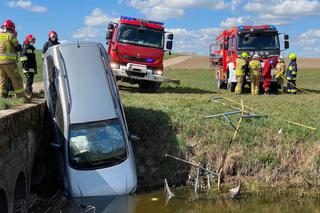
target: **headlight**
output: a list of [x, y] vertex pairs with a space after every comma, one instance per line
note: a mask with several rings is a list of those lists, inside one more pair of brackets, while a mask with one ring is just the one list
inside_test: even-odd
[[112, 69], [119, 69], [120, 68], [120, 64], [119, 64], [115, 62], [111, 62], [110, 65]]
[[158, 75], [162, 75], [163, 74], [163, 70], [155, 70], [154, 74]]

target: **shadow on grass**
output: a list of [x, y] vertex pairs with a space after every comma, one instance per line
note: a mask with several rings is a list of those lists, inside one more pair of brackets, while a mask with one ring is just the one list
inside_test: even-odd
[[141, 142], [132, 142], [135, 157], [138, 179], [138, 190], [146, 190], [151, 188], [163, 186], [165, 177], [168, 181], [169, 185], [173, 184], [178, 185], [185, 184], [190, 168], [188, 165], [166, 157], [165, 154], [170, 154], [179, 157], [184, 158], [178, 142], [174, 128], [173, 129], [171, 118], [165, 113], [163, 111], [132, 107], [126, 107], [125, 109], [128, 126], [130, 133], [138, 136], [141, 138]]
[[137, 87], [133, 86], [129, 86], [119, 85], [119, 89], [123, 91], [132, 92], [137, 93], [135, 92], [146, 93], [156, 93], [160, 94], [164, 93], [183, 94], [216, 94], [216, 92], [201, 89], [197, 88], [185, 87], [171, 87], [169, 86], [161, 87], [159, 91], [155, 92], [145, 91], [147, 90], [141, 90]]

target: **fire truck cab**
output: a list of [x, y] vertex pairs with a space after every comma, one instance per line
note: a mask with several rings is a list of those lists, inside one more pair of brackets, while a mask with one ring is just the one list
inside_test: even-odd
[[109, 23], [106, 37], [108, 46], [108, 54], [110, 58], [112, 68], [117, 80], [119, 80], [130, 83], [135, 84], [137, 83], [141, 89], [146, 89], [154, 91], [158, 90], [160, 86], [166, 79], [163, 75], [164, 70], [163, 65], [163, 59], [165, 51], [171, 51], [173, 43], [173, 34], [165, 31], [163, 23], [154, 21], [146, 20], [123, 16], [122, 15], [118, 23]]
[[[214, 44], [210, 45], [209, 52], [209, 59], [210, 65], [215, 71], [215, 78], [219, 89], [225, 89], [229, 88], [233, 93], [237, 82], [235, 74], [236, 63], [236, 59], [240, 56], [242, 52], [246, 52], [251, 56], [258, 53], [263, 69], [264, 61], [268, 58], [273, 58], [276, 64], [281, 52], [279, 34], [275, 26], [271, 25], [263, 25], [259, 26], [243, 26], [233, 27], [228, 30], [224, 30], [221, 34], [216, 37]], [[284, 34], [284, 45], [285, 49], [289, 49], [289, 36]], [[278, 83], [276, 79], [272, 79], [271, 86], [277, 88], [282, 87]], [[250, 82], [250, 76], [247, 72], [246, 79], [246, 83]]]

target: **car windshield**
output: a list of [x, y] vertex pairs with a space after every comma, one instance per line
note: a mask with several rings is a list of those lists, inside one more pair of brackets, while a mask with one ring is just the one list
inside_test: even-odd
[[118, 36], [118, 41], [124, 43], [128, 43], [132, 44], [145, 46], [150, 47], [163, 49], [163, 39], [164, 31], [161, 30], [142, 27], [131, 25], [121, 25]]
[[241, 34], [238, 39], [238, 49], [243, 50], [264, 50], [279, 49], [279, 39], [277, 34], [261, 34], [255, 33], [257, 34], [252, 34], [246, 33], [248, 34]]
[[126, 145], [123, 129], [121, 123], [117, 118], [112, 120], [94, 123], [80, 124], [71, 125], [70, 130], [69, 148], [70, 158], [71, 164], [77, 167], [84, 167], [86, 168], [104, 166], [110, 166], [121, 163], [125, 160], [127, 156]]

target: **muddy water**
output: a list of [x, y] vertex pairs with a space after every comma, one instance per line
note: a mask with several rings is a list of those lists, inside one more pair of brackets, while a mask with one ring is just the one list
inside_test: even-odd
[[[79, 209], [86, 209], [82, 212], [127, 213], [165, 213], [169, 212], [184, 213], [207, 213], [217, 212], [222, 213], [226, 212], [239, 213], [255, 212], [264, 213], [271, 212], [280, 213], [286, 213], [299, 212], [303, 213], [312, 212], [320, 212], [320, 200], [318, 199], [303, 198], [296, 196], [258, 197], [259, 196], [244, 196], [238, 200], [232, 200], [222, 196], [204, 194], [200, 194], [197, 196], [193, 193], [180, 190], [174, 190], [177, 195], [177, 197], [166, 202], [166, 201], [163, 191], [160, 190], [147, 193], [144, 193], [133, 196], [102, 197], [82, 199], [73, 201], [73, 206], [83, 206]], [[81, 210], [73, 211], [66, 210], [61, 212], [78, 212]]]

